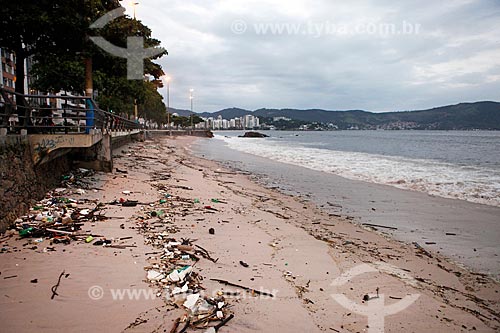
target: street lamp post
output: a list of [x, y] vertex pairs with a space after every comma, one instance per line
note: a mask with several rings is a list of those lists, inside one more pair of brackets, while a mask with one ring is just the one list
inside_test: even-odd
[[138, 114], [137, 99], [134, 99], [134, 114], [135, 120], [138, 124]]
[[191, 111], [191, 127], [192, 131], [194, 130], [193, 119], [193, 101], [194, 97], [193, 95], [194, 89], [191, 88], [190, 91], [190, 95]]
[[136, 5], [140, 4], [137, 2], [132, 2], [134, 1], [130, 2], [130, 4], [133, 8], [133, 17], [135, 21], [136, 19]]

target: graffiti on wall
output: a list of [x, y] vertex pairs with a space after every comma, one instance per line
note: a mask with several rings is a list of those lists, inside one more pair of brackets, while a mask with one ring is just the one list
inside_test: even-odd
[[67, 136], [68, 135], [59, 135], [57, 136], [44, 136], [32, 144], [33, 150], [33, 160], [36, 164], [39, 162], [52, 151], [58, 149], [58, 148], [69, 147], [73, 146], [75, 143], [75, 137], [71, 135]]

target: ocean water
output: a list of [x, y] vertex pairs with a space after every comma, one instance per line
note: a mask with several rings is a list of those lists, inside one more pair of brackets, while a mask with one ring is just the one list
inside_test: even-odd
[[238, 138], [239, 132], [216, 132], [215, 139], [221, 141], [227, 148], [265, 158], [351, 179], [392, 186], [438, 196], [500, 207], [500, 132], [462, 131], [350, 131], [328, 132], [274, 132], [265, 132], [272, 137], [263, 139]]
[[500, 281], [500, 132], [376, 131], [310, 132], [291, 132], [269, 131], [270, 138], [259, 139], [237, 138], [244, 132], [216, 132], [214, 139], [199, 139], [191, 147], [192, 151], [199, 156], [218, 161], [229, 167], [251, 172], [255, 179], [262, 184], [313, 202], [326, 211], [339, 215], [352, 217], [354, 223], [370, 223], [396, 227], [395, 231], [386, 231], [395, 238], [405, 242], [416, 242], [429, 250], [439, 252], [458, 263], [477, 271], [489, 274]]

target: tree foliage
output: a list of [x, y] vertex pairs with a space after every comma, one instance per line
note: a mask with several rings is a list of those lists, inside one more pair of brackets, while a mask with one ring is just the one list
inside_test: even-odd
[[[144, 47], [159, 47], [160, 41], [152, 37], [152, 31], [140, 21], [124, 16], [114, 20], [101, 29], [95, 30], [90, 29], [90, 25], [107, 12], [121, 6], [117, 0], [22, 0], [22, 5], [15, 2], [6, 2], [0, 8], [0, 46], [15, 52], [17, 56], [17, 72], [23, 71], [24, 59], [29, 56], [34, 56], [35, 63], [31, 75], [35, 79], [33, 87], [41, 91], [56, 93], [62, 90], [83, 95], [85, 78], [84, 60], [92, 57], [94, 89], [98, 91], [98, 102], [101, 108], [127, 116], [133, 114], [135, 100], [143, 116], [149, 119], [161, 120], [160, 112], [166, 113], [160, 95], [156, 90], [159, 78], [164, 74], [160, 65], [152, 61], [166, 55], [166, 51], [144, 62], [145, 73], [152, 77], [156, 82], [127, 80], [127, 59], [116, 57], [109, 54], [95, 45], [89, 40], [88, 36], [102, 36], [111, 43], [121, 47], [127, 48], [127, 36], [140, 36], [144, 38]], [[16, 92], [24, 93], [23, 80], [16, 80]]]
[[[118, 0], [22, 0], [20, 4], [18, 1], [3, 1], [0, 7], [0, 46], [16, 53], [16, 67], [17, 73], [24, 73], [24, 61], [28, 56], [63, 54], [69, 54], [82, 51], [88, 42], [85, 37], [90, 23], [96, 18], [108, 11], [120, 6]], [[24, 94], [24, 87], [23, 80], [16, 80], [16, 92]]]
[[195, 125], [199, 123], [203, 122], [203, 119], [196, 115], [193, 115], [188, 117], [184, 116], [173, 116], [172, 115], [171, 120], [175, 126], [184, 127], [186, 128], [191, 127], [191, 124]]

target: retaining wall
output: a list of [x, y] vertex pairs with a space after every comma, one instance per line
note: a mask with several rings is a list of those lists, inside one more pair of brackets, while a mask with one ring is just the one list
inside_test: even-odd
[[31, 150], [26, 136], [0, 136], [0, 232], [3, 232], [16, 219], [27, 212], [30, 206], [39, 200], [43, 198], [47, 191], [56, 186], [61, 181], [61, 176], [69, 171], [71, 167], [71, 161], [67, 155], [61, 156], [47, 163], [35, 167], [32, 158]]

